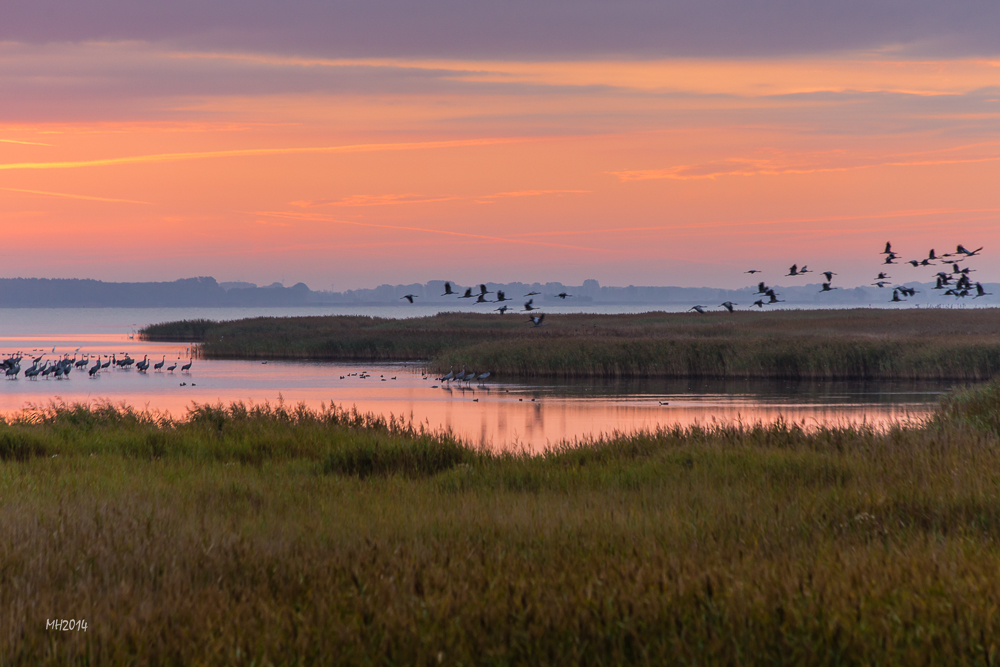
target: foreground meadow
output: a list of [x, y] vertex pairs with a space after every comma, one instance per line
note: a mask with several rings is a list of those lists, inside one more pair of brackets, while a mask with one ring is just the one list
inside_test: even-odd
[[202, 357], [238, 359], [314, 359], [348, 361], [422, 361], [434, 372], [445, 373], [451, 368], [493, 372], [494, 377], [614, 378], [621, 377], [700, 377], [756, 379], [984, 381], [1000, 373], [1000, 309], [870, 309], [794, 310], [693, 313], [653, 312], [633, 315], [551, 314], [539, 328], [531, 326], [522, 312], [505, 315], [450, 313], [415, 319], [389, 319], [355, 316], [256, 318], [226, 322], [201, 320], [164, 323], [147, 327], [140, 333], [146, 340], [198, 342]]
[[[1000, 384], [948, 398], [933, 421], [887, 429], [841, 428], [806, 433], [789, 425], [659, 431], [564, 447], [539, 456], [477, 452], [444, 435], [421, 433], [406, 425], [330, 410], [200, 406], [179, 422], [109, 406], [57, 406], [0, 424], [0, 632], [3, 664], [203, 664], [207, 665], [332, 664], [993, 664], [1000, 644]], [[45, 629], [52, 619], [84, 619], [87, 632]]]

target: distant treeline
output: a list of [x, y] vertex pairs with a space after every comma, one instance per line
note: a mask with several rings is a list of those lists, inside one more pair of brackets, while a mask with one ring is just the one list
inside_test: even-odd
[[[95, 280], [21, 278], [0, 280], [0, 308], [127, 307], [211, 307], [331, 305], [338, 306], [396, 305], [405, 308], [410, 306], [402, 297], [414, 294], [416, 305], [444, 306], [458, 310], [489, 311], [492, 307], [487, 304], [474, 306], [475, 299], [459, 299], [468, 287], [451, 280], [450, 285], [455, 294], [445, 296], [445, 281], [439, 280], [403, 285], [388, 285], [340, 292], [311, 290], [303, 282], [287, 288], [278, 283], [263, 287], [244, 282], [217, 282], [213, 277], [199, 277], [166, 282], [114, 283]], [[730, 289], [666, 286], [603, 286], [591, 279], [575, 286], [557, 282], [539, 283], [484, 283], [492, 300], [502, 290], [514, 309], [519, 309], [530, 292], [536, 306], [557, 305], [614, 305], [687, 306], [698, 304], [715, 309], [724, 301], [734, 302], [741, 311], [760, 298], [754, 286]], [[784, 304], [814, 307], [883, 307], [889, 304], [893, 289], [864, 286], [821, 292], [818, 284], [774, 285]], [[989, 295], [982, 298], [957, 300], [934, 288], [932, 283], [906, 282], [917, 292], [906, 300], [907, 306], [997, 305], [1000, 301], [1000, 284], [983, 284]], [[471, 286], [475, 294], [480, 293], [477, 285]], [[566, 299], [558, 298], [560, 293], [568, 294]]]
[[293, 306], [308, 304], [312, 293], [303, 282], [287, 288], [279, 284], [266, 287], [251, 287], [227, 290], [211, 277], [199, 277], [167, 282], [118, 283], [81, 279], [50, 279], [28, 278], [0, 279], [0, 307], [10, 308], [121, 307], [194, 307], [256, 306]]
[[[587, 279], [580, 285], [566, 285], [560, 282], [507, 283], [485, 282], [490, 299], [495, 299], [497, 291], [502, 290], [516, 309], [527, 299], [527, 294], [533, 293], [534, 305], [689, 305], [701, 304], [715, 309], [724, 301], [734, 302], [740, 309], [747, 308], [762, 296], [757, 294], [756, 279], [752, 285], [730, 289], [690, 286], [602, 286], [597, 280]], [[892, 287], [880, 288], [868, 285], [854, 287], [836, 286], [834, 290], [821, 292], [820, 279], [784, 277], [779, 283], [768, 280], [785, 304], [815, 307], [881, 307], [889, 304], [893, 293]], [[384, 304], [407, 305], [401, 298], [409, 294], [415, 295], [417, 305], [436, 305], [473, 306], [473, 300], [460, 300], [456, 295], [445, 295], [445, 280], [433, 280], [428, 282], [396, 285], [384, 284], [374, 288], [316, 293], [329, 303], [347, 305]], [[944, 290], [935, 290], [932, 282], [907, 281], [899, 284], [916, 289], [916, 294], [905, 299], [908, 306], [949, 306], [971, 304], [979, 305], [1000, 303], [1000, 284], [984, 283], [984, 287], [990, 294], [982, 298], [958, 300], [943, 294]], [[451, 280], [451, 287], [459, 296], [469, 287]], [[479, 294], [479, 285], [472, 285], [473, 293]], [[570, 294], [565, 300], [559, 297], [560, 292]]]

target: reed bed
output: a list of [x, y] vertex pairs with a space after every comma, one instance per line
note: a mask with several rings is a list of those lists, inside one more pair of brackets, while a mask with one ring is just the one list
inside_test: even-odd
[[[55, 405], [23, 413], [0, 424], [0, 642], [4, 664], [266, 665], [317, 664], [991, 664], [997, 659], [1000, 598], [1000, 437], [995, 427], [999, 384], [950, 396], [931, 420], [883, 428], [860, 426], [805, 431], [788, 423], [668, 429], [560, 445], [540, 455], [477, 450], [399, 420], [281, 405], [196, 406], [181, 420], [111, 405]], [[86, 619], [87, 632], [45, 630], [46, 618]]]
[[362, 317], [259, 318], [227, 322], [175, 322], [150, 326], [141, 333], [148, 340], [179, 340], [199, 342], [199, 353], [206, 358], [303, 359], [382, 362], [389, 361], [422, 361], [434, 372], [446, 372], [450, 366], [490, 371], [499, 377], [697, 377], [761, 379], [985, 381], [1000, 372], [1000, 309], [900, 310], [871, 309], [716, 313], [648, 313], [636, 315], [550, 315], [545, 326], [533, 328], [518, 314], [502, 316], [453, 312], [426, 318], [396, 320]]

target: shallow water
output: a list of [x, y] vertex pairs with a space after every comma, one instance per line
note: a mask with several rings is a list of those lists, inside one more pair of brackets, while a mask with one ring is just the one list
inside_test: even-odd
[[[780, 418], [803, 423], [806, 427], [865, 422], [881, 423], [925, 417], [936, 404], [940, 386], [734, 382], [643, 381], [639, 382], [508, 382], [492, 378], [487, 383], [451, 386], [422, 375], [420, 366], [409, 364], [375, 366], [326, 363], [219, 361], [195, 360], [190, 372], [108, 370], [91, 379], [84, 370], [74, 370], [68, 378], [28, 380], [22, 377], [0, 383], [0, 411], [11, 413], [30, 405], [45, 405], [51, 401], [86, 402], [109, 400], [183, 416], [193, 403], [228, 403], [232, 401], [304, 403], [312, 407], [332, 404], [378, 414], [400, 416], [435, 429], [446, 428], [468, 441], [502, 448], [519, 447], [538, 450], [561, 441], [662, 426], [704, 424], [715, 422], [772, 422]], [[168, 366], [184, 356], [184, 346], [146, 345], [142, 346], [155, 362], [166, 355]], [[131, 356], [141, 359], [143, 355], [134, 349]]]
[[[469, 442], [501, 448], [523, 447], [536, 451], [554, 443], [646, 428], [739, 421], [745, 423], [785, 421], [802, 423], [807, 427], [864, 422], [882, 424], [897, 420], [918, 419], [928, 415], [947, 386], [932, 384], [880, 384], [665, 380], [601, 381], [517, 381], [494, 377], [482, 386], [470, 385], [452, 386], [422, 376], [420, 365], [406, 364], [371, 366], [333, 363], [216, 361], [195, 359], [190, 373], [109, 369], [91, 379], [85, 369], [74, 370], [68, 378], [27, 380], [22, 376], [0, 382], [0, 412], [10, 413], [52, 401], [85, 402], [108, 400], [182, 416], [193, 403], [234, 401], [304, 403], [312, 407], [333, 403], [347, 409], [397, 416], [438, 429], [448, 429]], [[26, 357], [21, 369], [31, 366], [30, 357], [58, 358], [116, 354], [182, 364], [190, 358], [189, 345], [147, 343], [130, 338], [131, 328], [182, 314], [163, 310], [143, 312], [121, 309], [43, 311], [3, 311], [18, 317], [0, 320], [0, 355], [5, 357], [19, 349]], [[233, 316], [266, 314], [259, 311], [242, 312]], [[207, 316], [185, 311], [182, 317]], [[223, 320], [224, 314], [202, 309]]]

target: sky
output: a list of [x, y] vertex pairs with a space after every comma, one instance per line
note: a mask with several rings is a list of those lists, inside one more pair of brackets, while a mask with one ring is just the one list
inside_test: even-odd
[[[837, 272], [836, 285], [872, 283], [888, 240], [905, 260], [985, 245], [976, 278], [1000, 281], [1000, 264], [987, 259], [1000, 245], [1000, 26], [1000, 3], [925, 1], [806, 3], [782, 0], [470, 2], [187, 0], [12, 1], [0, 23], [0, 226], [7, 247], [0, 276], [146, 281], [198, 276], [339, 290], [432, 280], [544, 282], [739, 287], [755, 281], [743, 271], [759, 268], [774, 283], [792, 263]], [[892, 267], [896, 280], [928, 280], [935, 270]]]

